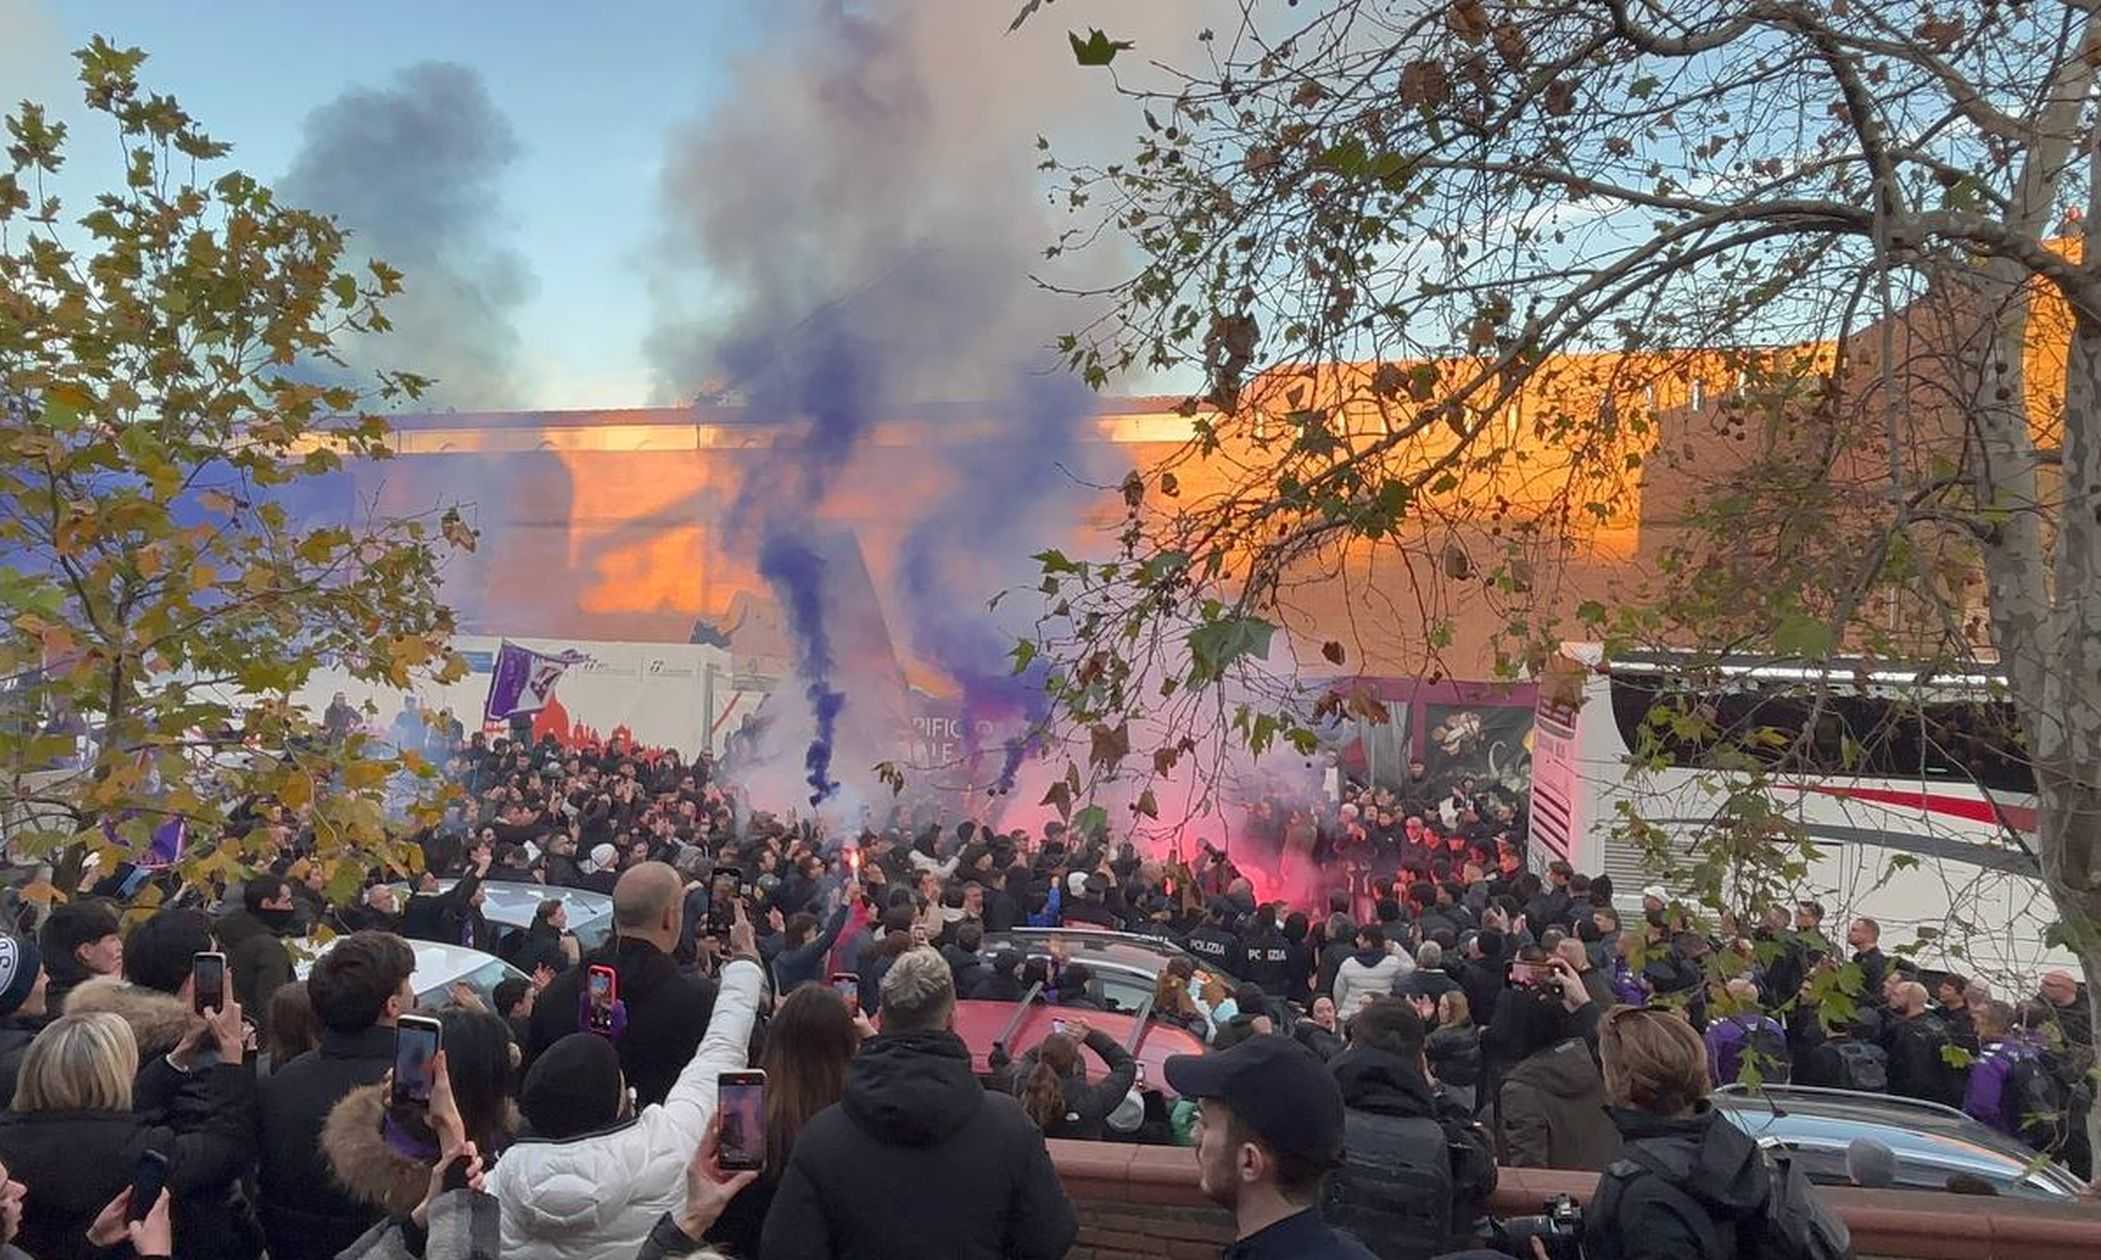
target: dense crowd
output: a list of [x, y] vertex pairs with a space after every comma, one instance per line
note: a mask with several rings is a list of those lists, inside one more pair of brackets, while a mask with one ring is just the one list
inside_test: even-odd
[[[2087, 1173], [2083, 1120], [2094, 1043], [2077, 986], [2061, 972], [2013, 1003], [1956, 974], [1922, 978], [1881, 953], [1871, 920], [1828, 938], [1821, 906], [1704, 932], [1657, 887], [1624, 922], [1608, 881], [1555, 864], [1528, 870], [1513, 803], [1460, 782], [1434, 799], [1353, 787], [1338, 804], [1258, 802], [1239, 858], [1213, 848], [1165, 860], [1053, 823], [1008, 831], [904, 807], [846, 837], [754, 807], [708, 760], [614, 742], [581, 750], [488, 737], [439, 721], [392, 733], [425, 749], [464, 791], [444, 822], [421, 833], [418, 871], [380, 872], [348, 903], [332, 902], [298, 810], [252, 801], [239, 825], [265, 829], [279, 860], [235, 886], [187, 887], [171, 873], [110, 872], [0, 944], [0, 1230], [36, 1260], [130, 1250], [151, 1257], [575, 1260], [713, 1252], [736, 1256], [1063, 1256], [1078, 1228], [1046, 1150], [1046, 1137], [1193, 1145], [1206, 1193], [1235, 1214], [1239, 1256], [1428, 1256], [1483, 1240], [1498, 1165], [1593, 1170], [1604, 1175], [1582, 1247], [1589, 1257], [1725, 1256], [1714, 1229], [1814, 1208], [1789, 1202], [1755, 1146], [1706, 1104], [1711, 1089], [1740, 1080], [1829, 1085], [1944, 1102]], [[1087, 965], [1010, 934], [1025, 926], [1117, 929], [1178, 946], [1156, 977], [1147, 1016], [1205, 1045], [1165, 1065], [1173, 1106], [1115, 1036]], [[443, 1031], [420, 1101], [393, 1082], [399, 1025], [418, 1010], [413, 941], [469, 946], [510, 961], [520, 978], [421, 996]], [[553, 897], [522, 928], [490, 922], [487, 891], [501, 882], [593, 889], [612, 898], [611, 937], [587, 949]], [[1029, 1046], [992, 1045], [985, 1071], [953, 1027], [958, 1000], [1061, 1007], [1056, 1030]], [[763, 1068], [763, 1147], [749, 1168], [727, 1158], [749, 1117], [717, 1114], [723, 1077]], [[1305, 857], [1333, 876], [1315, 906], [1257, 899], [1279, 867]], [[152, 1205], [127, 1202], [144, 1152], [165, 1160], [165, 1193]], [[226, 956], [226, 996], [200, 1002], [197, 957]]]

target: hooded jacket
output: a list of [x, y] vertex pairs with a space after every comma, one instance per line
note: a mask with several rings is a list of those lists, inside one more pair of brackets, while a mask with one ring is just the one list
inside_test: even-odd
[[501, 1251], [504, 1260], [632, 1260], [661, 1214], [683, 1205], [685, 1171], [715, 1110], [717, 1081], [722, 1072], [742, 1069], [765, 979], [760, 965], [743, 958], [723, 968], [720, 992], [703, 1038], [661, 1105], [651, 1105], [608, 1129], [558, 1142], [525, 1137], [506, 1151], [485, 1185], [501, 1205]]
[[1330, 1065], [1345, 1102], [1344, 1165], [1338, 1174], [1327, 1180], [1322, 1213], [1329, 1223], [1357, 1235], [1383, 1260], [1421, 1260], [1465, 1246], [1468, 1230], [1495, 1184], [1494, 1152], [1487, 1136], [1447, 1104], [1440, 1103], [1418, 1065], [1397, 1053], [1357, 1044]]
[[[1610, 1117], [1630, 1149], [1613, 1162], [1585, 1216], [1584, 1253], [1588, 1260], [1737, 1260], [1736, 1226], [1759, 1219], [1771, 1191], [1771, 1176], [1756, 1143], [1717, 1112], [1704, 1108], [1691, 1117], [1668, 1119], [1616, 1108]], [[1665, 1172], [1659, 1173], [1626, 1156], [1636, 1150]]]
[[[396, 1217], [408, 1215], [428, 1194], [431, 1164], [404, 1154], [387, 1144], [380, 1129], [385, 1115], [385, 1086], [376, 1084], [358, 1088], [343, 1097], [329, 1114], [321, 1135], [320, 1146], [336, 1180], [354, 1199]], [[517, 1133], [522, 1125], [513, 1105], [507, 1131]], [[484, 1163], [493, 1162], [497, 1152], [483, 1152]]]
[[1498, 1100], [1498, 1140], [1507, 1166], [1602, 1171], [1616, 1155], [1621, 1139], [1605, 1109], [1602, 1076], [1587, 1046], [1581, 1038], [1571, 1038], [1519, 1060], [1504, 1076]]
[[761, 1253], [769, 1260], [813, 1260], [820, 1257], [942, 1257], [946, 1260], [1059, 1260], [1077, 1240], [1078, 1224], [1040, 1135], [1013, 1098], [985, 1090], [973, 1075], [970, 1051], [951, 1031], [883, 1034], [867, 1042], [852, 1063], [843, 1100], [814, 1116], [800, 1133], [765, 1223]]
[[170, 994], [110, 976], [91, 979], [72, 991], [66, 1009], [67, 1014], [112, 1013], [121, 1016], [131, 1028], [142, 1066], [173, 1051], [192, 1028], [201, 1026], [203, 1021], [186, 1002]]
[[1338, 967], [1332, 995], [1338, 1015], [1346, 1020], [1356, 1015], [1360, 998], [1391, 996], [1396, 983], [1415, 969], [1413, 961], [1404, 954], [1383, 949], [1361, 950], [1353, 954]]

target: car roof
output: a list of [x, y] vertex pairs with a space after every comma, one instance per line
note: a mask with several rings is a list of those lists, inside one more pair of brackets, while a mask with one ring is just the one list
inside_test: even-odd
[[2066, 1171], [2044, 1160], [2040, 1165], [2031, 1149], [1954, 1109], [1933, 1103], [1887, 1095], [1804, 1086], [1772, 1085], [1753, 1090], [1733, 1084], [1715, 1092], [1714, 1103], [1737, 1126], [1755, 1139], [1778, 1139], [1784, 1143], [1840, 1152], [1855, 1138], [1870, 1137], [1889, 1147], [1900, 1163], [1973, 1174], [1996, 1182], [2026, 1186], [2045, 1193], [2078, 1194], [2079, 1184]]
[[[485, 918], [509, 927], [529, 926], [539, 905], [550, 899], [558, 898], [566, 905], [572, 926], [612, 915], [612, 899], [607, 895], [587, 890], [525, 882], [486, 880], [481, 885], [484, 895], [482, 910]], [[441, 879], [438, 884], [440, 891], [449, 891], [458, 884], [458, 879]]]
[[[415, 969], [411, 978], [412, 988], [420, 995], [439, 990], [494, 963], [509, 967], [493, 955], [463, 946], [417, 939], [407, 941], [415, 954]], [[291, 942], [299, 961], [295, 962], [295, 974], [300, 981], [307, 978], [315, 960], [329, 951], [341, 936], [324, 943], [303, 939]]]
[[1071, 928], [1032, 928], [985, 934], [981, 948], [983, 952], [996, 953], [1003, 947], [1018, 947], [1027, 952], [1047, 953], [1051, 941], [1056, 940], [1066, 945], [1074, 959], [1156, 974], [1173, 958], [1188, 957], [1202, 966], [1209, 966], [1172, 943], [1133, 934], [1097, 929]]

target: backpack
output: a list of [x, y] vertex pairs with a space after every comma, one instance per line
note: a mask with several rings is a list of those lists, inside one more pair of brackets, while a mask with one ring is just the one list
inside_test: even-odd
[[1837, 1058], [1837, 1077], [1840, 1088], [1865, 1092], [1888, 1092], [1888, 1055], [1880, 1046], [1857, 1040], [1827, 1042], [1827, 1047]]
[[2054, 1147], [2062, 1132], [2069, 1099], [2061, 1081], [2049, 1071], [2038, 1054], [2016, 1059], [2009, 1075], [2002, 1101], [2012, 1130], [2040, 1151]]
[[[1624, 1145], [1620, 1158], [1607, 1170], [1606, 1180], [1613, 1183], [1609, 1210], [1614, 1210], [1628, 1183], [1646, 1173], [1662, 1179], [1669, 1194], [1697, 1210], [1685, 1214], [1687, 1219], [1706, 1222], [1700, 1256], [1753, 1260], [1853, 1260], [1849, 1228], [1819, 1199], [1807, 1175], [1792, 1157], [1764, 1147], [1761, 1154], [1768, 1168], [1770, 1189], [1763, 1208], [1755, 1217], [1736, 1223], [1732, 1249], [1724, 1244], [1722, 1232], [1699, 1200], [1678, 1186], [1668, 1165], [1640, 1142]], [[1602, 1183], [1594, 1208], [1605, 1203], [1606, 1187]]]

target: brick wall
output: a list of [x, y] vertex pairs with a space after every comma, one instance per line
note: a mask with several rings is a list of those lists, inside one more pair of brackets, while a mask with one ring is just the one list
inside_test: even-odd
[[1066, 1260], [1214, 1260], [1235, 1237], [1230, 1216], [1217, 1208], [1167, 1207], [1083, 1200], [1077, 1203], [1080, 1230], [1076, 1246], [1067, 1253]]
[[[1211, 1260], [1233, 1239], [1230, 1217], [1208, 1204], [1199, 1191], [1193, 1152], [1185, 1149], [1052, 1140], [1051, 1154], [1079, 1216], [1080, 1234], [1066, 1260]], [[2059, 1260], [2101, 1256], [2101, 1212], [2090, 1205], [1971, 1198], [1931, 1193], [1845, 1189], [1825, 1191], [1826, 1202], [1851, 1226], [1857, 1255], [1888, 1260]], [[1563, 1192], [1586, 1201], [1597, 1180], [1594, 1174], [1505, 1169], [1492, 1206], [1501, 1215], [1535, 1212], [1546, 1199]]]

